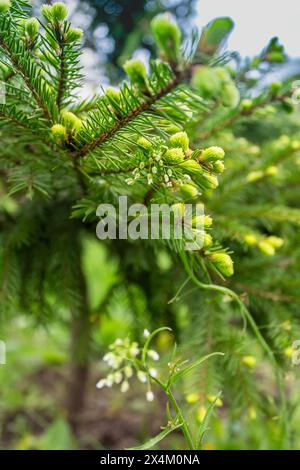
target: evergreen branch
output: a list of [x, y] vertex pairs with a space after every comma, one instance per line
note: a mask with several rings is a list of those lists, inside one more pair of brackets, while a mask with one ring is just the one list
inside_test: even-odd
[[128, 124], [133, 121], [140, 115], [146, 112], [151, 110], [152, 106], [156, 103], [162, 98], [170, 93], [174, 89], [183, 81], [184, 81], [187, 75], [188, 69], [183, 72], [178, 72], [172, 80], [170, 80], [168, 84], [161, 88], [155, 95], [148, 98], [144, 98], [141, 103], [129, 112], [126, 116], [122, 117], [108, 130], [102, 133], [92, 140], [86, 144], [77, 152], [74, 155], [75, 158], [87, 156], [86, 155], [90, 152], [108, 140], [112, 138], [123, 128]]
[[31, 93], [38, 106], [42, 111], [45, 117], [49, 121], [51, 121], [51, 117], [48, 110], [41, 97], [34, 85], [31, 77], [29, 77], [25, 68], [22, 63], [22, 61], [18, 57], [10, 48], [8, 44], [4, 40], [0, 35], [0, 45], [5, 52], [6, 52], [10, 59], [15, 69], [21, 76], [24, 82]]
[[256, 110], [264, 107], [270, 104], [275, 101], [282, 101], [289, 96], [289, 93], [285, 93], [275, 97], [269, 96], [265, 99], [255, 104], [249, 109], [242, 109], [238, 113], [234, 114], [227, 119], [225, 119], [218, 123], [213, 127], [200, 135], [199, 138], [204, 140], [208, 139], [217, 133], [226, 128], [232, 126], [235, 122], [244, 117], [248, 117], [253, 114]]

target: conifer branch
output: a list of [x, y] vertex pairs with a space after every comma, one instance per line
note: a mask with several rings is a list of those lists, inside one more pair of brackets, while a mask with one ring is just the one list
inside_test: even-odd
[[38, 106], [42, 111], [44, 116], [48, 121], [53, 122], [49, 112], [42, 99], [39, 93], [35, 87], [18, 57], [9, 47], [2, 37], [0, 35], [0, 45], [6, 53], [11, 61], [15, 69], [21, 76], [24, 82], [31, 93], [34, 99]]
[[90, 152], [108, 140], [112, 138], [123, 128], [129, 123], [145, 112], [150, 111], [152, 106], [162, 98], [167, 95], [173, 90], [182, 82], [186, 79], [188, 70], [187, 68], [184, 72], [177, 72], [175, 76], [166, 86], [162, 87], [157, 94], [148, 98], [144, 97], [140, 104], [137, 106], [124, 117], [119, 119], [117, 123], [112, 126], [108, 131], [102, 133], [95, 138], [90, 142], [86, 144], [77, 152], [74, 155], [75, 158], [84, 157]]

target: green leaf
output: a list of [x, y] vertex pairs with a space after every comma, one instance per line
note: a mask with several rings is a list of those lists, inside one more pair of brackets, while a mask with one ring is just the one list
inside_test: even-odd
[[196, 448], [199, 449], [201, 448], [201, 445], [204, 435], [208, 428], [208, 425], [212, 416], [212, 414], [216, 406], [217, 400], [221, 397], [222, 393], [223, 392], [219, 392], [215, 399], [209, 406], [202, 422], [199, 428], [197, 441], [196, 444]]
[[178, 372], [172, 376], [170, 380], [170, 384], [174, 384], [177, 380], [181, 378], [187, 374], [196, 367], [200, 365], [212, 357], [217, 356], [224, 356], [224, 353], [219, 352], [216, 352], [209, 354], [198, 359]]
[[204, 28], [200, 39], [199, 48], [199, 52], [211, 55], [215, 54], [220, 47], [232, 31], [234, 24], [231, 18], [227, 17], [220, 17], [212, 21]]
[[126, 449], [129, 450], [147, 450], [153, 447], [158, 443], [163, 440], [166, 436], [182, 426], [182, 424], [180, 424], [173, 427], [168, 427], [166, 428], [160, 433], [156, 436], [140, 446], [132, 448]]

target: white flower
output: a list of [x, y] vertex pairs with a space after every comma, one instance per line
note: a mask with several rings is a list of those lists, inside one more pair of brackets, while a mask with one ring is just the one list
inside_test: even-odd
[[131, 367], [129, 366], [125, 366], [124, 371], [125, 376], [128, 378], [132, 377], [133, 373], [133, 371]]
[[108, 387], [112, 387], [112, 386], [114, 383], [114, 378], [112, 374], [109, 374], [106, 379], [106, 386]]
[[159, 355], [156, 351], [152, 350], [149, 350], [148, 352], [148, 356], [155, 361], [158, 361], [160, 356]]
[[150, 336], [150, 333], [148, 329], [144, 329], [143, 335], [145, 336], [143, 337], [147, 337], [146, 338]]
[[123, 344], [123, 340], [119, 338], [116, 339], [114, 344], [117, 345], [122, 345]]
[[121, 387], [121, 391], [122, 393], [126, 393], [128, 391], [129, 387], [129, 382], [125, 380], [122, 384]]
[[99, 380], [97, 384], [96, 383], [96, 388], [101, 389], [106, 386], [106, 379], [103, 379]]
[[138, 343], [134, 342], [133, 342], [131, 346], [129, 351], [132, 356], [137, 356], [139, 353]]
[[150, 367], [149, 372], [151, 376], [151, 377], [156, 378], [157, 376], [157, 370], [153, 368], [151, 368]]
[[147, 390], [146, 397], [147, 401], [152, 402], [154, 399], [154, 395], [152, 391], [150, 389], [148, 392]]
[[122, 380], [123, 377], [121, 372], [119, 371], [118, 371], [114, 373], [114, 381], [116, 384], [120, 384]]
[[145, 383], [147, 382], [147, 375], [142, 371], [140, 370], [137, 372], [137, 376], [140, 381], [140, 382]]

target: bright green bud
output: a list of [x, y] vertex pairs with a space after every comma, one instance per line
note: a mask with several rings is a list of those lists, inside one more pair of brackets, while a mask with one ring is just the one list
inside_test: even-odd
[[240, 100], [240, 95], [238, 90], [235, 84], [231, 79], [230, 82], [224, 83], [221, 89], [220, 97], [223, 106], [233, 108], [237, 107], [238, 104]]
[[68, 10], [66, 5], [64, 3], [60, 2], [57, 2], [52, 5], [51, 10], [53, 20], [57, 22], [60, 22], [65, 20], [68, 14]]
[[207, 174], [203, 174], [204, 181], [202, 181], [203, 185], [208, 189], [216, 189], [219, 185], [219, 183], [217, 177], [213, 175]]
[[166, 13], [167, 14], [161, 14], [157, 16], [152, 20], [151, 25], [152, 32], [155, 40], [159, 48], [164, 54], [166, 58], [172, 61], [178, 61], [180, 57], [181, 32], [179, 28], [175, 23], [171, 21], [170, 15]]
[[213, 264], [221, 274], [227, 277], [234, 275], [233, 262], [231, 258], [228, 254], [222, 253], [215, 253], [210, 256], [210, 259]]
[[225, 154], [224, 150], [220, 147], [216, 146], [213, 146], [203, 150], [200, 157], [200, 160], [204, 162], [213, 162], [224, 159], [225, 155]]
[[106, 90], [106, 96], [110, 99], [118, 103], [120, 102], [121, 93], [120, 90], [114, 89], [116, 88], [108, 87]]
[[277, 176], [279, 171], [277, 167], [272, 165], [273, 166], [270, 166], [266, 169], [265, 174], [268, 176], [272, 177]]
[[193, 85], [203, 97], [208, 98], [213, 98], [217, 97], [220, 93], [222, 84], [222, 80], [219, 75], [215, 70], [217, 69], [206, 66], [198, 66], [195, 70], [192, 80]]
[[203, 226], [206, 228], [208, 228], [212, 226], [213, 220], [210, 216], [206, 215], [201, 215], [199, 216], [193, 216], [192, 221], [192, 226], [196, 226], [200, 227]]
[[198, 196], [198, 189], [194, 186], [189, 184], [185, 184], [180, 187], [180, 190], [184, 198], [187, 199], [194, 198]]
[[130, 80], [133, 84], [143, 85], [146, 83], [147, 79], [147, 74], [145, 66], [140, 60], [131, 59], [131, 60], [126, 61], [123, 67], [128, 76]]
[[250, 172], [247, 176], [247, 180], [249, 183], [253, 183], [262, 179], [264, 175], [263, 171], [261, 171], [257, 170], [259, 171], [254, 171]]
[[269, 244], [275, 248], [275, 249], [283, 247], [284, 241], [282, 238], [274, 236], [268, 236], [266, 240]]
[[213, 162], [213, 168], [214, 172], [215, 172], [219, 174], [223, 173], [225, 169], [225, 165], [224, 164], [221, 160], [216, 160], [218, 161]]
[[65, 125], [67, 129], [67, 130], [78, 131], [79, 131], [82, 126], [82, 121], [76, 115], [71, 112], [67, 111], [62, 111], [62, 113], [61, 114]]
[[250, 99], [243, 99], [241, 102], [241, 106], [243, 110], [250, 110], [253, 106], [253, 101]]
[[49, 23], [51, 23], [53, 19], [52, 12], [52, 6], [50, 5], [43, 5], [41, 8], [41, 12], [45, 20]]
[[35, 39], [39, 29], [39, 23], [37, 19], [35, 18], [31, 18], [27, 20], [26, 20], [24, 25], [26, 34], [28, 35], [30, 39]]
[[258, 241], [255, 235], [251, 234], [248, 234], [244, 236], [244, 240], [245, 242], [248, 246], [252, 246], [256, 245]]
[[177, 132], [177, 133], [171, 136], [170, 138], [170, 142], [172, 147], [180, 147], [185, 151], [187, 151], [189, 148], [189, 140], [188, 136], [186, 132]]
[[176, 164], [180, 163], [184, 161], [184, 153], [182, 149], [183, 148], [173, 148], [167, 150], [163, 157], [166, 162], [170, 164]]
[[213, 244], [213, 239], [211, 235], [207, 233], [204, 233], [204, 245], [203, 243], [204, 248], [207, 248]]
[[[203, 170], [200, 165], [200, 164], [195, 161], [190, 159], [191, 160], [187, 160], [181, 163], [180, 166], [184, 171], [190, 175], [201, 175], [203, 174]], [[180, 148], [181, 152], [183, 151]], [[175, 149], [170, 149], [173, 150]]]
[[271, 93], [276, 95], [281, 89], [282, 87], [282, 83], [280, 82], [273, 82], [270, 87], [270, 89]]
[[266, 240], [262, 240], [264, 241], [259, 242], [258, 247], [262, 253], [266, 255], [267, 256], [274, 256], [275, 252], [275, 248]]
[[83, 31], [81, 29], [75, 28], [71, 28], [67, 31], [66, 36], [66, 40], [68, 43], [79, 42], [81, 39], [83, 35]]
[[67, 135], [67, 131], [65, 127], [63, 125], [59, 124], [55, 124], [51, 129], [52, 134], [55, 138], [56, 140], [60, 140], [64, 141], [66, 139]]
[[0, 0], [0, 14], [3, 14], [7, 13], [11, 6], [11, 0]]
[[147, 139], [143, 137], [141, 137], [137, 140], [137, 144], [147, 150], [149, 150], [153, 147], [152, 146], [151, 142]]
[[241, 359], [242, 364], [247, 366], [250, 367], [250, 368], [255, 366], [256, 364], [256, 360], [254, 356], [253, 356], [247, 355], [249, 356], [243, 356]]

